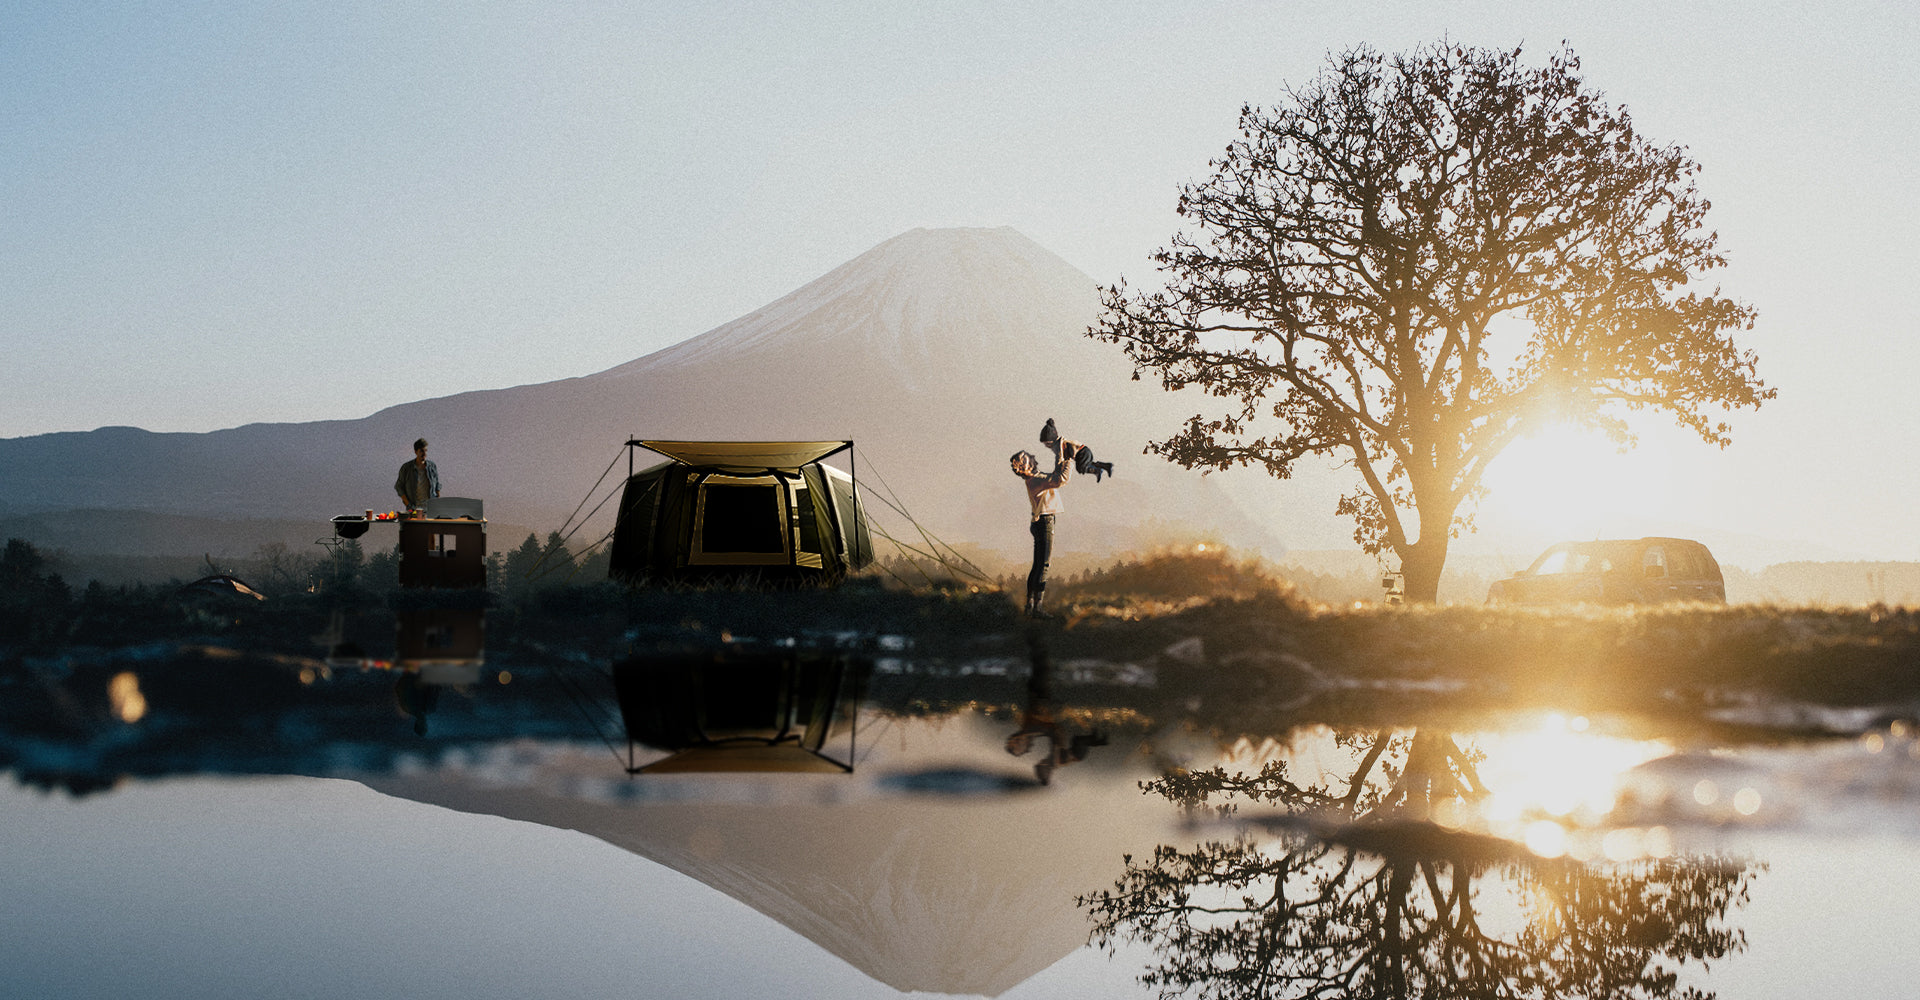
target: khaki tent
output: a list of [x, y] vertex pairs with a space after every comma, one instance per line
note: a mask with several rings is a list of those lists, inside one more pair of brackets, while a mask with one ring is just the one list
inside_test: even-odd
[[853, 476], [823, 463], [826, 458], [852, 449], [852, 441], [710, 442], [635, 440], [627, 443], [666, 455], [668, 461], [630, 475], [624, 490], [611, 551], [611, 577], [630, 582], [722, 576], [747, 577], [773, 582], [835, 580], [872, 561], [872, 540]]

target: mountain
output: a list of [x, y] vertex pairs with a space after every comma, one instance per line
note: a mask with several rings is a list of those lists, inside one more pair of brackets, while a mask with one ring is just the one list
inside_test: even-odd
[[[610, 369], [582, 377], [405, 403], [356, 420], [248, 425], [204, 434], [158, 433], [123, 427], [0, 440], [0, 509], [20, 513], [84, 508], [131, 510], [221, 518], [276, 518], [320, 524], [337, 513], [392, 506], [391, 482], [416, 437], [428, 437], [447, 494], [481, 497], [492, 520], [551, 529], [590, 496], [596, 503], [627, 467], [622, 445], [630, 436], [667, 439], [855, 439], [855, 472], [873, 490], [890, 489], [918, 522], [947, 541], [1017, 552], [1026, 545], [1024, 496], [1005, 468], [1009, 453], [1032, 448], [1046, 418], [1118, 466], [1114, 480], [1071, 484], [1059, 544], [1063, 551], [1109, 552], [1148, 545], [1152, 532], [1184, 532], [1244, 547], [1281, 548], [1269, 520], [1249, 518], [1213, 477], [1201, 477], [1140, 454], [1150, 437], [1167, 434], [1204, 403], [1133, 380], [1121, 351], [1083, 336], [1099, 311], [1096, 282], [1011, 228], [915, 230], [893, 238], [761, 309], [694, 338]], [[420, 345], [402, 363], [431, 364], [435, 346]], [[610, 504], [586, 534], [596, 538], [610, 528]], [[1329, 508], [1317, 503], [1306, 509], [1323, 521]]]

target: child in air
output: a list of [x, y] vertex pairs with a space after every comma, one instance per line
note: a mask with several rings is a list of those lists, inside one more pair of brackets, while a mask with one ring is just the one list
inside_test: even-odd
[[[1113, 462], [1096, 462], [1090, 448], [1084, 445], [1078, 445], [1072, 455], [1076, 473], [1093, 475], [1096, 482], [1101, 481], [1102, 477], [1114, 475]], [[1041, 443], [1051, 445], [1060, 438], [1053, 418], [1048, 418], [1040, 433], [1039, 439]]]

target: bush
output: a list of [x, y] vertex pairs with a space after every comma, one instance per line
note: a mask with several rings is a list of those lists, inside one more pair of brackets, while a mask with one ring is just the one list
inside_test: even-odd
[[1298, 600], [1293, 584], [1275, 575], [1260, 559], [1236, 557], [1225, 545], [1201, 544], [1190, 547], [1164, 550], [1142, 557], [1124, 559], [1112, 566], [1076, 576], [1049, 588], [1050, 594], [1070, 601], [1143, 600], [1177, 603], [1210, 599], [1241, 600], [1264, 597]]

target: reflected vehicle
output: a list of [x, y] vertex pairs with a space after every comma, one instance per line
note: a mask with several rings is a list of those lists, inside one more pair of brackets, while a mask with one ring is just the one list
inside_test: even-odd
[[1635, 540], [1602, 540], [1560, 543], [1551, 547], [1528, 568], [1490, 586], [1487, 603], [1540, 604], [1632, 604], [1688, 601], [1726, 603], [1722, 571], [1707, 547], [1697, 541], [1664, 537], [1648, 537]]

